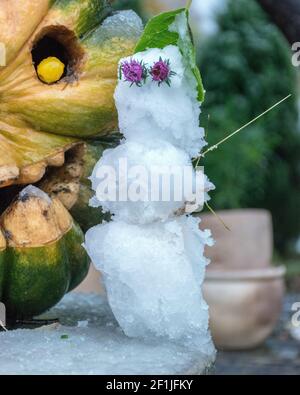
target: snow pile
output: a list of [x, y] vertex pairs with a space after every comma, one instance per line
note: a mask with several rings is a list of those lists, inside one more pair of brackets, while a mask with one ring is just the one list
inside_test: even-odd
[[200, 285], [204, 278], [205, 267], [208, 262], [203, 256], [204, 244], [211, 244], [210, 232], [201, 232], [198, 228], [198, 221], [190, 217], [180, 217], [180, 218], [162, 223], [155, 223], [142, 226], [129, 224], [117, 221], [107, 224], [97, 226], [89, 231], [86, 244], [88, 250], [98, 269], [102, 272], [107, 289], [109, 302], [117, 320], [128, 336], [135, 337], [147, 337], [154, 334], [176, 340], [188, 345], [193, 339], [197, 339], [198, 346], [207, 343], [208, 308], [201, 296]]
[[[168, 61], [173, 72], [170, 87], [165, 83], [158, 84], [149, 77], [142, 86], [131, 85], [122, 77], [115, 92], [115, 97], [119, 118], [120, 129], [126, 138], [118, 148], [106, 151], [96, 167], [91, 178], [96, 194], [92, 201], [93, 206], [102, 205], [114, 215], [113, 222], [96, 226], [87, 232], [85, 246], [95, 265], [103, 274], [109, 303], [116, 318], [127, 336], [142, 338], [160, 338], [172, 341], [211, 356], [214, 352], [208, 327], [208, 308], [202, 297], [201, 286], [208, 261], [204, 256], [204, 247], [213, 243], [209, 230], [202, 233], [199, 229], [199, 220], [183, 215], [187, 196], [183, 195], [179, 202], [172, 198], [168, 201], [128, 201], [120, 199], [116, 201], [105, 201], [101, 191], [102, 174], [109, 168], [115, 171], [117, 167], [123, 169], [115, 181], [112, 190], [119, 197], [127, 193], [134, 178], [122, 165], [126, 164], [131, 169], [138, 165], [144, 168], [146, 173], [154, 165], [160, 168], [176, 165], [182, 174], [184, 168], [192, 168], [192, 157], [198, 154], [205, 145], [204, 132], [199, 126], [200, 107], [197, 97], [197, 85], [191, 75], [185, 72], [183, 58], [177, 46], [168, 46], [163, 49], [153, 49], [134, 55], [134, 59], [146, 65], [151, 66], [160, 59]], [[153, 184], [148, 181], [140, 186], [140, 191], [152, 192]], [[203, 192], [208, 200], [207, 192], [214, 187], [204, 178]], [[121, 59], [121, 64], [126, 61], [130, 62], [133, 58]], [[173, 194], [183, 187], [174, 186]], [[194, 182], [196, 174], [192, 171]]]
[[[96, 166], [92, 175], [92, 187], [97, 193], [97, 198], [92, 200], [92, 204], [97, 207], [102, 206], [103, 210], [115, 213], [115, 220], [119, 219], [130, 223], [139, 224], [150, 223], [159, 220], [166, 220], [174, 215], [180, 209], [185, 209], [186, 202], [192, 201], [196, 193], [195, 172], [190, 159], [187, 153], [164, 141], [158, 140], [147, 140], [144, 144], [140, 142], [128, 141], [116, 148], [105, 151], [101, 160]], [[101, 171], [109, 167], [115, 171], [116, 177], [116, 189], [113, 190], [114, 200], [105, 200], [106, 188], [99, 188], [101, 181]], [[138, 169], [141, 169], [139, 177], [139, 188], [135, 188]], [[185, 194], [182, 184], [188, 185], [189, 181], [190, 189]], [[164, 189], [163, 179], [169, 179], [169, 184]], [[210, 189], [210, 184], [206, 182], [204, 187]], [[131, 200], [126, 199], [130, 192]], [[179, 178], [180, 182], [176, 182]]]

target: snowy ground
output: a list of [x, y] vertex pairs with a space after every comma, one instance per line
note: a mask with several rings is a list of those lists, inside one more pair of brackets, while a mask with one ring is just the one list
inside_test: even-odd
[[[63, 325], [60, 329], [39, 331], [29, 330], [19, 330], [6, 333], [0, 333], [0, 374], [124, 374], [128, 373], [139, 374], [199, 373], [203, 370], [204, 362], [201, 357], [189, 354], [183, 349], [170, 344], [150, 344], [126, 338], [118, 327], [113, 318], [106, 303], [97, 296], [91, 295], [87, 297], [68, 295], [60, 305], [51, 312], [52, 317], [59, 317]], [[291, 306], [296, 300], [300, 301], [300, 295], [292, 295], [286, 297], [284, 310], [279, 324], [272, 337], [258, 349], [248, 351], [232, 352], [218, 352], [214, 374], [267, 374], [276, 375], [300, 373], [300, 341], [292, 337], [290, 332]], [[68, 339], [60, 339], [63, 335], [68, 335]], [[77, 327], [79, 321], [81, 328]]]
[[115, 321], [107, 304], [103, 298], [97, 295], [68, 294], [60, 304], [49, 313], [47, 317], [59, 317], [61, 325], [55, 329], [47, 328], [40, 330], [32, 330], [24, 329], [0, 333], [1, 356], [0, 369], [0, 374], [60, 374], [86, 374], [90, 375], [97, 374], [123, 375], [127, 374], [138, 375], [182, 374], [204, 374], [212, 362], [210, 358], [190, 352], [178, 345], [159, 341], [149, 342], [127, 338]]

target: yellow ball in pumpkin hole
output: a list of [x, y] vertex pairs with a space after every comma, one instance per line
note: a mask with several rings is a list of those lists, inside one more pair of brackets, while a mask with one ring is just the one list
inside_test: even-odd
[[38, 65], [37, 71], [39, 78], [44, 82], [48, 84], [54, 83], [59, 81], [63, 75], [64, 74], [65, 66], [58, 58], [54, 57], [49, 57], [45, 59]]

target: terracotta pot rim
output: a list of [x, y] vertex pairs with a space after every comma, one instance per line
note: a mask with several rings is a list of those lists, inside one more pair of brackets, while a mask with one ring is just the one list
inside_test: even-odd
[[283, 265], [278, 267], [272, 267], [259, 269], [245, 270], [215, 270], [215, 269], [207, 271], [205, 280], [209, 282], [218, 281], [263, 281], [281, 279], [283, 278], [286, 272], [286, 269]]

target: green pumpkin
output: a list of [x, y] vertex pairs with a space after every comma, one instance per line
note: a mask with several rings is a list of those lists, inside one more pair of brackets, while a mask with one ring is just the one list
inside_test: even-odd
[[82, 246], [84, 235], [80, 228], [74, 221], [61, 202], [57, 199], [51, 200], [47, 197], [30, 195], [25, 193], [16, 200], [2, 215], [0, 219], [1, 228], [0, 277], [0, 299], [5, 304], [9, 318], [13, 320], [18, 319], [29, 318], [42, 313], [54, 305], [68, 292], [76, 287], [86, 277], [89, 267], [89, 260]]

